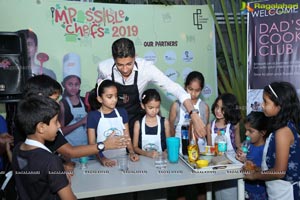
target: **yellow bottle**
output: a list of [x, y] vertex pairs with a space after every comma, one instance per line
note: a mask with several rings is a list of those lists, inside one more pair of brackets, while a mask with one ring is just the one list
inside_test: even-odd
[[190, 144], [188, 146], [188, 159], [190, 163], [194, 163], [198, 160], [199, 156], [199, 151], [195, 136], [193, 131], [193, 127], [191, 122], [190, 125], [190, 139], [191, 137]]
[[190, 163], [195, 163], [198, 159], [199, 157], [198, 148], [197, 144], [196, 144], [194, 139], [192, 139], [188, 147], [188, 158]]

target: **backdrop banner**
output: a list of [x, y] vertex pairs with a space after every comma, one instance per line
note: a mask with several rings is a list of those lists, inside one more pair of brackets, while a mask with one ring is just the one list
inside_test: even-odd
[[256, 110], [261, 110], [262, 95], [262, 91], [265, 86], [275, 81], [284, 81], [291, 82], [299, 91], [300, 87], [300, 81], [299, 77], [300, 73], [300, 59], [299, 55], [300, 49], [300, 24], [299, 1], [295, 0], [273, 0], [271, 1], [267, 1], [248, 3], [248, 85], [247, 111]]
[[[203, 98], [210, 106], [217, 96], [217, 82], [215, 54], [215, 36], [213, 19], [207, 6], [181, 6], [110, 4], [64, 1], [9, 0], [11, 1], [1, 1], [0, 26], [0, 31], [17, 31], [23, 29], [30, 29], [38, 36], [38, 49], [35, 64], [55, 73], [57, 80], [61, 83], [63, 75], [63, 57], [70, 52], [80, 56], [81, 74], [81, 95], [84, 96], [86, 91], [91, 90], [95, 85], [97, 77], [97, 66], [100, 61], [111, 57], [111, 44], [120, 37], [127, 37], [134, 41], [136, 48], [137, 56], [153, 61], [169, 78], [183, 85], [184, 80], [189, 71], [196, 70], [202, 72], [206, 80], [205, 88], [203, 90]], [[165, 116], [174, 97], [165, 91], [161, 91], [162, 99], [162, 112]]]

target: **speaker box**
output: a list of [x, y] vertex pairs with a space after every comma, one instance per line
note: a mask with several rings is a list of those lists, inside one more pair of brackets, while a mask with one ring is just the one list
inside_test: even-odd
[[0, 103], [15, 102], [19, 101], [22, 97], [22, 93], [27, 79], [31, 77], [31, 69], [28, 65], [27, 50], [27, 46], [25, 36], [16, 32], [0, 32]]

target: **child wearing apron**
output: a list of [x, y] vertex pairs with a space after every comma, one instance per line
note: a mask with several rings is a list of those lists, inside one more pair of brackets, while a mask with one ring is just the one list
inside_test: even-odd
[[133, 143], [134, 149], [138, 154], [153, 158], [157, 156], [159, 152], [166, 152], [166, 138], [170, 136], [170, 129], [168, 120], [163, 117], [159, 117], [161, 99], [159, 93], [154, 89], [149, 89], [144, 91], [142, 95], [142, 107], [145, 111], [145, 116], [141, 119], [135, 122], [134, 127], [134, 139]]
[[[236, 98], [233, 94], [228, 93], [224, 93], [216, 98], [216, 99], [212, 106], [211, 110], [216, 119], [211, 122], [208, 126], [208, 134], [207, 138], [208, 142], [208, 145], [214, 145], [215, 139], [219, 130], [225, 130], [225, 134], [227, 142], [227, 152], [235, 154], [236, 148], [240, 146], [240, 135], [239, 122], [241, 119], [241, 113], [239, 109], [239, 105]], [[215, 196], [216, 200], [232, 200], [237, 199], [237, 180], [229, 180], [227, 181], [217, 182], [213, 184], [213, 189], [215, 192]]]
[[[63, 78], [62, 85], [64, 89], [62, 101], [61, 99], [60, 104], [60, 108], [61, 108], [59, 120], [61, 124], [61, 128], [64, 135], [67, 141], [73, 146], [88, 145], [87, 139], [86, 128], [86, 120], [87, 114], [83, 99], [80, 95], [81, 78], [80, 77], [81, 72], [80, 59], [79, 55], [73, 53], [69, 53], [64, 56], [63, 63]], [[79, 159], [71, 159], [75, 161]]]
[[[94, 103], [98, 103], [98, 109], [89, 112], [87, 122], [88, 138], [89, 144], [92, 144], [104, 142], [108, 137], [116, 137], [124, 135], [130, 137], [129, 134], [128, 118], [127, 111], [123, 108], [120, 107], [116, 108], [118, 97], [117, 92], [117, 88], [114, 82], [110, 80], [102, 80], [98, 82], [94, 90], [95, 94], [95, 100], [93, 100]], [[97, 155], [97, 157], [102, 165], [109, 167], [115, 166], [117, 164], [115, 159], [127, 153], [125, 147], [120, 149], [105, 149]], [[131, 140], [127, 146], [127, 148], [131, 161], [138, 161], [139, 159], [138, 155], [134, 152]], [[126, 144], [125, 140], [123, 143]]]

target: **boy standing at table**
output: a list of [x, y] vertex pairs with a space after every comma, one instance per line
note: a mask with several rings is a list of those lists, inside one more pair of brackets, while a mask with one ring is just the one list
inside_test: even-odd
[[20, 199], [53, 199], [72, 200], [76, 198], [71, 189], [69, 182], [65, 173], [61, 159], [50, 151], [45, 145], [45, 141], [51, 141], [55, 140], [60, 124], [58, 120], [58, 114], [60, 109], [58, 103], [51, 99], [46, 97], [34, 95], [23, 100], [18, 104], [17, 121], [19, 126], [23, 132], [27, 137], [24, 143], [20, 143], [14, 148], [12, 164], [16, 183], [17, 192]]
[[[47, 97], [57, 101], [61, 94], [62, 88], [58, 82], [50, 77], [46, 75], [38, 75], [28, 79], [24, 89], [24, 98], [28, 97], [32, 95], [37, 95]], [[98, 148], [98, 144], [91, 145], [87, 145], [73, 146], [67, 142], [60, 130], [54, 141], [47, 141], [45, 144], [52, 152], [56, 152], [68, 158], [80, 158], [78, 157], [93, 155], [102, 150]], [[108, 138], [104, 143], [103, 149], [111, 149], [124, 148], [130, 142], [130, 138], [120, 137], [115, 137], [113, 136]], [[17, 131], [14, 138], [15, 144], [21, 141], [25, 141], [26, 136], [20, 131]], [[121, 141], [126, 141], [123, 145]]]

